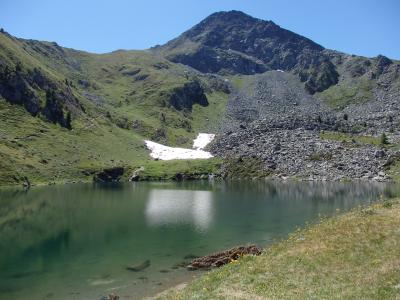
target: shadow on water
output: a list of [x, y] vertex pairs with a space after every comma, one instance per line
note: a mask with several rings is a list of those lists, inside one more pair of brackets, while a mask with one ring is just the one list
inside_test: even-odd
[[220, 182], [195, 181], [191, 182], [143, 182], [128, 184], [83, 184], [32, 188], [29, 192], [8, 190], [0, 191], [0, 298], [17, 299], [40, 299], [50, 294], [56, 299], [69, 299], [73, 294], [75, 299], [99, 298], [110, 291], [139, 296], [147, 295], [192, 276], [184, 268], [190, 258], [221, 250], [240, 244], [255, 242], [264, 247], [276, 239], [283, 238], [297, 227], [316, 220], [322, 216], [329, 216], [340, 211], [346, 211], [358, 205], [367, 205], [381, 197], [393, 197], [399, 194], [399, 186], [377, 183], [356, 183], [276, 182]]

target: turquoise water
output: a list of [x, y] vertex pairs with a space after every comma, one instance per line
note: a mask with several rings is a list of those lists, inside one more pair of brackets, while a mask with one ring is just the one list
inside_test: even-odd
[[[9, 190], [0, 191], [0, 299], [96, 299], [113, 292], [125, 299], [136, 299], [153, 294], [202, 273], [187, 271], [180, 266], [191, 257], [204, 255], [240, 244], [253, 243], [263, 246], [284, 237], [297, 227], [316, 220], [323, 215], [329, 215], [374, 201], [381, 195], [391, 193], [391, 187], [385, 184], [278, 182], [234, 182], [230, 183], [199, 181], [200, 182], [139, 183], [112, 185], [81, 184], [43, 187], [34, 188], [26, 192]], [[132, 272], [125, 268], [139, 265], [150, 260], [150, 265], [142, 271]]]

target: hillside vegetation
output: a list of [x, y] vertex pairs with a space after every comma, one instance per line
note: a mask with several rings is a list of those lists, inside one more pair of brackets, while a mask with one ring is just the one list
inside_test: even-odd
[[[199, 131], [215, 131], [225, 108], [229, 90], [223, 80], [214, 76], [210, 77], [198, 74], [145, 51], [119, 51], [102, 55], [94, 54], [63, 48], [54, 43], [18, 39], [3, 32], [0, 36], [0, 180], [0, 185], [91, 180], [94, 174], [105, 168], [122, 167], [128, 170], [151, 162], [142, 139], [151, 139], [165, 144], [191, 147], [192, 140]], [[166, 170], [160, 162], [159, 170], [182, 172], [178, 167]], [[153, 177], [172, 177], [158, 172]], [[152, 162], [153, 169], [158, 163]]]

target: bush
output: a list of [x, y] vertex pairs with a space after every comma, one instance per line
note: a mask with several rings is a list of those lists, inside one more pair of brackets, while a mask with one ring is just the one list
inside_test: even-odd
[[71, 125], [72, 121], [71, 112], [68, 111], [66, 118], [66, 128], [70, 130], [72, 129], [72, 123]]
[[380, 141], [381, 145], [388, 145], [389, 143], [389, 141], [385, 133], [382, 133], [381, 138], [380, 136]]

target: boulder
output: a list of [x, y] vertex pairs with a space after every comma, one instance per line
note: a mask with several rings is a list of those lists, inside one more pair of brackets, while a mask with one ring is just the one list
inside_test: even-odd
[[240, 246], [232, 248], [228, 250], [216, 253], [195, 259], [186, 267], [190, 270], [207, 269], [212, 268], [219, 267], [228, 263], [232, 261], [236, 260], [244, 255], [260, 255], [262, 250], [255, 245], [251, 245], [247, 246]]

